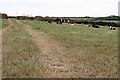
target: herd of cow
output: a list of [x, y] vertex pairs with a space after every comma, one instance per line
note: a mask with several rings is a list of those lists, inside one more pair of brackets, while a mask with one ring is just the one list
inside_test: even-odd
[[14, 18], [20, 20], [34, 20], [43, 21], [47, 21], [49, 23], [55, 22], [60, 25], [63, 23], [68, 23], [72, 25], [79, 24], [84, 24], [89, 26], [87, 27], [100, 28], [99, 26], [109, 26], [110, 28], [110, 30], [115, 30], [115, 27], [120, 27], [120, 23], [112, 22], [97, 21], [95, 19], [95, 21], [81, 20], [74, 20], [70, 18], [72, 17], [47, 17], [37, 16], [33, 17], [23, 16], [7, 16], [7, 14], [0, 14], [2, 19]]
[[[76, 21], [70, 20], [65, 20], [61, 18], [57, 18], [55, 21], [57, 25], [58, 23], [60, 25], [65, 22], [66, 22], [70, 24], [71, 24], [71, 26], [76, 24]], [[88, 27], [99, 28], [100, 28], [100, 26], [94, 23], [92, 24], [88, 24]], [[111, 26], [110, 24], [109, 28], [110, 26], [110, 30], [115, 30], [116, 28]], [[48, 20], [48, 23], [52, 23], [52, 21]]]

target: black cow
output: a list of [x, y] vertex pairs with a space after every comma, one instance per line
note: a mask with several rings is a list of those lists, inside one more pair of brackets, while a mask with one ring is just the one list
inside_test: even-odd
[[116, 28], [113, 28], [114, 31]]
[[110, 26], [109, 25], [110, 29], [111, 30], [115, 30], [117, 28]]
[[92, 27], [95, 28], [100, 28], [98, 25], [92, 24]]
[[49, 19], [48, 22], [48, 23], [52, 23]]
[[62, 24], [63, 23], [63, 19], [62, 18], [58, 18], [55, 20], [57, 24]]

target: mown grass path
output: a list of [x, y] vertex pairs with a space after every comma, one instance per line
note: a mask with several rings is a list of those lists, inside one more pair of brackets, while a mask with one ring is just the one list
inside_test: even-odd
[[[3, 52], [2, 50], [3, 58], [3, 77], [12, 77], [37, 78], [57, 78], [55, 77], [66, 78], [74, 77], [76, 78], [80, 77], [84, 78], [89, 77], [96, 77], [100, 78], [113, 77], [117, 77], [117, 53], [116, 42], [117, 44], [116, 35], [115, 34], [115, 38], [110, 41], [114, 44], [115, 48], [111, 47], [111, 43], [107, 44], [109, 42], [106, 40], [110, 40], [113, 36], [107, 37], [107, 35], [111, 34], [112, 36], [112, 32], [103, 28], [104, 33], [105, 31], [106, 37], [105, 36], [106, 43], [105, 41], [101, 39], [103, 35], [98, 35], [99, 33], [102, 34], [102, 29], [95, 29], [89, 28], [82, 26], [82, 28], [78, 27], [79, 26], [74, 27], [68, 25], [68, 24], [63, 25], [65, 24], [59, 26], [55, 24], [51, 24], [51, 25], [44, 22], [38, 22], [36, 23], [33, 21], [29, 22], [34, 25], [28, 25], [23, 22], [23, 23], [17, 20], [10, 20], [12, 25], [6, 30], [8, 32], [3, 32], [3, 43], [2, 41], [3, 47]], [[61, 36], [66, 39], [67, 36], [67, 39], [68, 43], [64, 44], [64, 41], [60, 41], [59, 39], [55, 39], [52, 34], [48, 34], [51, 32], [54, 34], [59, 38], [60, 34], [65, 36]], [[90, 30], [87, 34], [87, 32], [83, 34], [83, 32], [87, 30], [88, 29]], [[109, 50], [113, 50], [115, 53], [114, 55], [111, 51], [111, 54]], [[98, 36], [102, 36], [100, 38], [96, 38], [95, 36], [100, 37]], [[78, 31], [82, 33], [77, 33]], [[34, 26], [35, 23], [37, 26]], [[66, 45], [70, 45], [71, 46], [66, 46]], [[37, 29], [33, 28], [37, 27]], [[90, 32], [93, 31], [95, 32]], [[62, 32], [63, 34], [60, 33]]]
[[2, 49], [2, 77], [5, 78], [30, 78], [30, 77], [34, 78], [38, 77], [42, 77], [45, 76], [41, 72], [45, 71], [42, 68], [42, 64], [39, 60], [40, 56], [39, 58], [38, 56], [40, 52], [36, 46], [33, 42], [30, 35], [25, 31], [24, 30], [22, 26], [23, 25], [18, 24], [15, 20], [11, 20], [10, 19], [11, 23], [8, 28], [7, 26], [4, 31], [4, 29], [3, 28], [2, 41], [2, 46], [3, 44]]
[[[45, 66], [45, 69], [46, 77], [50, 78], [51, 77], [53, 78], [60, 77], [58, 78], [69, 77], [67, 78], [72, 77], [80, 77], [81, 75], [81, 74], [77, 72], [73, 72], [72, 69], [72, 65], [75, 65], [73, 64], [72, 64], [68, 61], [70, 60], [68, 56], [67, 55], [68, 52], [67, 51], [65, 48], [66, 47], [63, 47], [62, 43], [59, 43], [61, 42], [55, 40], [49, 36], [42, 32], [39, 32], [33, 29], [32, 26], [26, 25], [24, 25], [25, 29], [32, 37], [32, 39], [33, 39], [40, 50], [41, 52], [39, 56], [42, 56], [43, 58], [43, 62]], [[20, 23], [19, 21], [16, 22]]]

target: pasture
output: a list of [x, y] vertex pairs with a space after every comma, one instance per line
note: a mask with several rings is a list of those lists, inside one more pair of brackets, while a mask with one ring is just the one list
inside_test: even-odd
[[6, 19], [1, 19], [0, 22], [0, 28], [3, 27], [1, 28], [8, 26], [9, 24], [8, 20]]
[[[13, 78], [25, 77], [23, 78], [32, 77], [41, 77], [43, 76], [41, 72], [42, 70], [42, 66], [41, 62], [37, 61], [39, 60], [37, 56], [38, 56], [38, 52], [39, 54], [40, 52], [31, 39], [30, 35], [28, 35], [28, 33], [24, 31], [23, 27], [14, 20], [9, 20], [12, 22], [8, 24], [10, 25], [5, 27], [6, 28], [3, 28], [4, 31], [2, 37], [2, 54], [3, 52], [2, 57], [2, 75], [4, 78], [15, 77]], [[4, 20], [6, 24], [6, 22], [8, 20]], [[39, 64], [41, 65], [38, 65]]]
[[[3, 66], [3, 76], [6, 77], [43, 77], [47, 78], [54, 77], [75, 77], [80, 78], [78, 77], [87, 78], [85, 77], [94, 78], [117, 78], [118, 74], [117, 70], [118, 66], [118, 29], [114, 30], [109, 30], [109, 26], [100, 26], [100, 28], [95, 28], [89, 27], [83, 24], [77, 24], [73, 26], [69, 24], [65, 23], [59, 25], [53, 22], [51, 24], [47, 22], [33, 20], [35, 21], [25, 20], [21, 20], [17, 21], [15, 20], [11, 20], [12, 24], [10, 27], [11, 29], [4, 33], [3, 36], [3, 61], [4, 59]], [[51, 69], [51, 66], [48, 65], [53, 65]], [[60, 47], [60, 52], [59, 50]]]
[[100, 29], [88, 27], [86, 25], [80, 24], [81, 25], [77, 24], [75, 26], [71, 26], [70, 24], [65, 23], [62, 25], [57, 25], [56, 23], [50, 24], [46, 22], [34, 21], [22, 21], [22, 22], [30, 25], [34, 27], [33, 28], [41, 32], [41, 31], [54, 38], [60, 41], [65, 44], [65, 46], [69, 48], [75, 50], [73, 49], [78, 49], [77, 53], [82, 50], [83, 54], [85, 53], [83, 52], [91, 54], [92, 52], [92, 54], [96, 53], [97, 50], [97, 54], [108, 54], [117, 53], [118, 49], [117, 51], [118, 37], [118, 30], [113, 31], [115, 30], [110, 31], [108, 26], [100, 26]]

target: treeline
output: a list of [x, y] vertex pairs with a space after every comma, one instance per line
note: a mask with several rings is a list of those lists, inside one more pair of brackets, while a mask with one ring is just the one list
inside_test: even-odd
[[99, 17], [94, 19], [101, 20], [117, 20], [118, 21], [119, 20], [120, 22], [120, 16], [116, 16], [112, 15], [113, 16], [103, 17]]
[[7, 14], [3, 13], [0, 13], [0, 19], [8, 19], [8, 18]]
[[76, 23], [80, 24], [84, 23], [82, 24], [91, 24], [103, 26], [109, 26], [120, 27], [120, 23], [116, 22], [112, 22], [100, 21], [89, 21], [83, 20], [85, 21], [77, 21]]
[[[120, 17], [119, 16], [115, 16], [101, 17], [96, 18], [92, 17], [87, 17], [89, 16], [83, 17], [53, 17], [45, 16], [47, 17], [37, 16], [33, 17], [25, 16], [7, 16], [7, 14], [1, 13], [0, 14], [0, 18], [4, 19], [13, 18], [19, 20], [31, 20], [46, 21], [55, 22], [57, 18], [58, 19], [59, 18], [60, 20], [61, 18], [64, 23], [68, 23], [69, 20], [69, 23], [84, 24], [91, 24], [105, 26], [109, 26], [120, 27], [120, 22], [119, 22], [116, 21], [118, 21], [120, 21]], [[117, 22], [110, 22], [109, 20], [117, 20], [115, 21]], [[105, 20], [107, 20], [109, 21], [103, 21]]]

